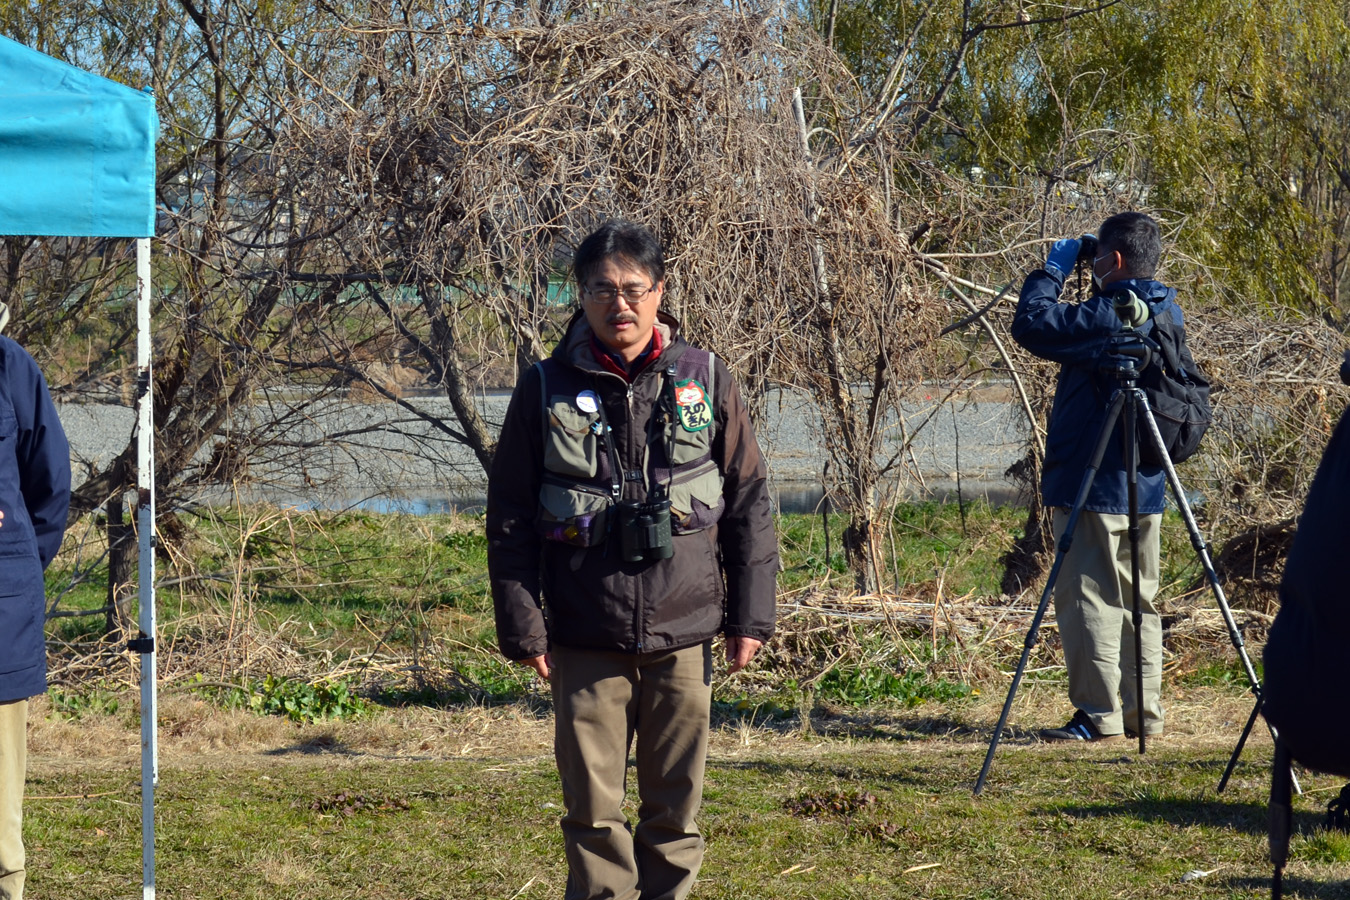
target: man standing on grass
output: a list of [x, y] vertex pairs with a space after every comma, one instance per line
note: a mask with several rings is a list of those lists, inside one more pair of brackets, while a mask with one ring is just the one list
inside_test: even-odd
[[[550, 680], [555, 708], [555, 753], [567, 810], [561, 822], [568, 864], [567, 899], [676, 900], [688, 895], [701, 864], [705, 843], [697, 828], [708, 741], [714, 635], [724, 634], [730, 673], [744, 668], [774, 631], [777, 554], [763, 461], [735, 383], [723, 362], [679, 337], [677, 320], [661, 312], [666, 264], [661, 245], [648, 229], [627, 222], [609, 222], [583, 240], [574, 257], [574, 272], [582, 303], [551, 358], [526, 371], [515, 389], [500, 435], [489, 481], [487, 522], [488, 556], [500, 650]], [[629, 750], [636, 739], [637, 824], [623, 812]]]
[[[1131, 557], [1122, 416], [1097, 472], [1055, 585], [1054, 602], [1069, 681], [1069, 698], [1076, 710], [1065, 727], [1042, 730], [1043, 740], [1096, 741], [1138, 732], [1141, 712], [1145, 735], [1156, 736], [1163, 732], [1163, 709], [1161, 704], [1162, 626], [1153, 601], [1159, 586], [1160, 526], [1167, 476], [1161, 466], [1140, 464], [1137, 476], [1143, 699], [1136, 697]], [[1147, 338], [1155, 317], [1166, 312], [1182, 322], [1175, 291], [1153, 279], [1162, 249], [1158, 223], [1143, 213], [1126, 211], [1103, 222], [1091, 266], [1095, 293], [1079, 305], [1059, 301], [1065, 280], [1080, 254], [1079, 239], [1056, 240], [1044, 267], [1032, 273], [1024, 282], [1011, 330], [1014, 339], [1035, 355], [1061, 364], [1048, 428], [1041, 488], [1044, 505], [1053, 509], [1056, 541], [1061, 538], [1103, 424], [1116, 382], [1100, 370], [1123, 323], [1115, 308], [1118, 297], [1145, 304], [1149, 318], [1137, 330]]]
[[[13, 340], [0, 336], [0, 900], [22, 900], [25, 877], [25, 855], [21, 832], [22, 805], [26, 771], [26, 733], [28, 698], [46, 691], [45, 603], [44, 570], [59, 550], [66, 525], [70, 494], [69, 446], [43, 378], [34, 360]], [[9, 315], [0, 303], [0, 330]]]

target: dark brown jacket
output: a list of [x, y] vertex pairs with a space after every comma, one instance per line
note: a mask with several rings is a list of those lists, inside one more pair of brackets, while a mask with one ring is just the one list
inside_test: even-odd
[[[570, 647], [628, 652], [647, 652], [696, 645], [720, 632], [767, 641], [774, 631], [777, 548], [767, 489], [765, 466], [746, 410], [729, 370], [716, 359], [713, 455], [723, 475], [724, 512], [718, 524], [697, 533], [673, 536], [674, 557], [654, 562], [624, 563], [610, 542], [584, 549], [540, 538], [537, 527], [543, 460], [544, 431], [539, 372], [532, 367], [516, 386], [499, 438], [489, 482], [487, 518], [488, 558], [500, 650], [509, 658], [519, 660], [544, 654], [552, 643]], [[687, 349], [674, 318], [662, 313], [657, 325], [668, 338], [659, 359], [642, 371], [631, 386], [597, 364], [590, 348], [591, 329], [578, 313], [552, 357], [586, 373], [604, 405], [623, 470], [642, 468], [647, 428], [663, 382], [662, 370]], [[624, 484], [625, 498], [645, 499], [641, 483]]]

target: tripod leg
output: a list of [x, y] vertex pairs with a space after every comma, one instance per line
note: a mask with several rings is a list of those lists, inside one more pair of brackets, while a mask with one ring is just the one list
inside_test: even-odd
[[1141, 604], [1139, 542], [1138, 478], [1138, 446], [1136, 426], [1137, 408], [1142, 392], [1136, 389], [1126, 390], [1125, 419], [1125, 445], [1128, 509], [1128, 535], [1131, 553], [1131, 582], [1133, 637], [1135, 660], [1135, 698], [1139, 752], [1143, 755], [1146, 751], [1144, 719], [1145, 700], [1143, 670], [1142, 635], [1143, 620]]
[[1106, 447], [1124, 401], [1124, 393], [1118, 390], [1111, 399], [1103, 426], [1085, 472], [1063, 533], [1057, 545], [1057, 552], [1038, 606], [1024, 642], [1024, 647], [984, 761], [973, 791], [978, 796], [983, 790], [997, 747], [1007, 723], [1012, 705], [1032, 650], [1035, 646], [1042, 620], [1047, 610], [1060, 569], [1072, 543], [1072, 538], [1081, 512], [1104, 455]]
[[[1142, 401], [1143, 417], [1147, 427], [1146, 433], [1163, 464], [1166, 475], [1194, 548], [1224, 621], [1232, 645], [1238, 654], [1259, 710], [1261, 700], [1261, 684], [1246, 649], [1244, 640], [1238, 628], [1213, 564], [1206, 544], [1197, 524], [1174, 466], [1166, 452], [1160, 431], [1145, 396]], [[1295, 790], [1301, 794], [1301, 787], [1291, 770], [1291, 780]], [[1278, 738], [1275, 729], [1266, 722], [1273, 740]], [[1222, 792], [1225, 782], [1221, 782], [1218, 791]]]
[[1292, 775], [1292, 757], [1285, 745], [1276, 738], [1268, 813], [1269, 817], [1268, 834], [1270, 860], [1273, 866], [1272, 893], [1273, 900], [1281, 900], [1283, 885], [1283, 871], [1288, 859], [1289, 846], [1292, 829], [1292, 797], [1288, 777]]
[[1234, 770], [1246, 741], [1254, 725], [1261, 708], [1259, 699], [1254, 705], [1251, 713], [1231, 754], [1230, 759], [1221, 778], [1216, 793], [1222, 793]]

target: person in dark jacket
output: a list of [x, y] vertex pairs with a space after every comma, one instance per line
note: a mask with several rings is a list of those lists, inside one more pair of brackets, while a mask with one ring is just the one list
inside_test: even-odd
[[[1141, 712], [1145, 734], [1155, 736], [1163, 732], [1163, 709], [1161, 704], [1162, 626], [1154, 603], [1159, 577], [1159, 527], [1165, 499], [1166, 477], [1161, 466], [1139, 465], [1138, 489], [1143, 699], [1135, 697], [1136, 687], [1127, 483], [1122, 439], [1113, 438], [1108, 444], [1054, 587], [1055, 612], [1065, 656], [1073, 714], [1066, 726], [1041, 731], [1046, 740], [1096, 741], [1138, 732]], [[1100, 371], [1124, 325], [1114, 306], [1120, 297], [1145, 305], [1148, 318], [1137, 330], [1147, 337], [1154, 317], [1168, 309], [1182, 322], [1175, 291], [1153, 279], [1162, 247], [1157, 222], [1143, 213], [1129, 212], [1112, 216], [1102, 224], [1092, 270], [1095, 292], [1081, 304], [1060, 302], [1064, 282], [1080, 252], [1080, 240], [1056, 240], [1044, 267], [1032, 273], [1023, 285], [1012, 327], [1013, 338], [1035, 355], [1061, 364], [1047, 434], [1041, 488], [1044, 505], [1053, 509], [1055, 540], [1061, 538], [1106, 416], [1116, 379]], [[1123, 415], [1116, 423], [1117, 435], [1123, 435]]]
[[[489, 566], [501, 652], [550, 680], [556, 715], [555, 753], [566, 806], [562, 823], [569, 873], [565, 897], [670, 900], [688, 895], [701, 864], [705, 845], [697, 826], [708, 739], [714, 635], [724, 634], [730, 672], [743, 668], [774, 632], [777, 555], [763, 458], [735, 383], [724, 363], [680, 337], [676, 320], [659, 310], [666, 282], [662, 246], [647, 228], [611, 221], [587, 237], [576, 250], [574, 272], [582, 303], [552, 357], [528, 370], [517, 385], [502, 427], [489, 480], [487, 520]], [[622, 809], [630, 744], [636, 740], [637, 824], [631, 826]]]
[[[1280, 585], [1280, 604], [1263, 650], [1265, 680], [1262, 689], [1262, 712], [1298, 762], [1316, 770], [1350, 775], [1350, 669], [1343, 654], [1350, 641], [1350, 584], [1343, 567], [1350, 544], [1344, 522], [1350, 503], [1350, 412], [1348, 408], [1342, 415], [1325, 450], [1309, 490], [1286, 561]], [[1341, 371], [1342, 381], [1350, 385], [1350, 356], [1347, 352]]]
[[70, 493], [69, 446], [44, 380], [34, 360], [14, 341], [0, 336], [0, 900], [21, 900], [25, 878], [25, 855], [21, 835], [22, 803], [26, 769], [26, 731], [28, 699], [46, 690], [45, 604], [44, 571], [60, 548], [66, 524]]

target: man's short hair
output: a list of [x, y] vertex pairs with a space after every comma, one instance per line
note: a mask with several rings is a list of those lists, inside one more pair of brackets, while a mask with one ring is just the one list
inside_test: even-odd
[[573, 271], [578, 284], [585, 285], [593, 269], [606, 259], [619, 258], [629, 264], [645, 270], [654, 284], [664, 280], [666, 266], [662, 245], [650, 229], [638, 224], [621, 220], [611, 220], [602, 225], [586, 237], [577, 248], [573, 263]]
[[1110, 217], [1103, 222], [1098, 234], [1099, 254], [1115, 251], [1121, 252], [1124, 264], [1131, 276], [1138, 278], [1152, 278], [1156, 273], [1161, 251], [1161, 238], [1159, 226], [1153, 218], [1141, 212], [1123, 212]]

